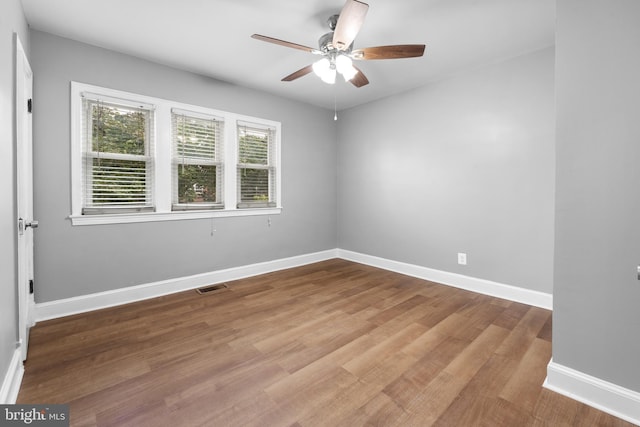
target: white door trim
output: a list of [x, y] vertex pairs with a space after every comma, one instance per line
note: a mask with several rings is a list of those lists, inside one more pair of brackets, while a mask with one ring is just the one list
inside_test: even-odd
[[31, 114], [27, 109], [27, 101], [32, 98], [33, 84], [33, 74], [22, 44], [17, 34], [16, 35], [16, 149], [16, 175], [17, 197], [17, 212], [16, 225], [19, 229], [17, 234], [18, 258], [18, 337], [22, 360], [26, 360], [29, 335], [29, 328], [33, 325], [34, 301], [33, 295], [29, 291], [29, 280], [33, 279], [33, 227], [24, 227], [24, 225], [33, 221], [33, 177], [32, 154], [32, 123]]

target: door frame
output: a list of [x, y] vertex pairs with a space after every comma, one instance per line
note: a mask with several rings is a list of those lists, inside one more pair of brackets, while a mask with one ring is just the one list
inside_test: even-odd
[[30, 290], [30, 281], [34, 278], [33, 248], [33, 227], [26, 227], [25, 224], [30, 224], [33, 220], [33, 165], [32, 142], [32, 115], [28, 108], [28, 101], [32, 98], [33, 88], [33, 73], [24, 49], [19, 37], [15, 33], [16, 71], [16, 85], [15, 89], [16, 103], [16, 195], [17, 255], [18, 320], [18, 336], [22, 360], [26, 360], [29, 340], [29, 328], [34, 325], [34, 313], [35, 304], [34, 297]]

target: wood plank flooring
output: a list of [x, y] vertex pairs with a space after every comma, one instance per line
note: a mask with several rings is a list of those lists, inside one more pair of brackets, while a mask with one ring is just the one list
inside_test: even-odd
[[338, 259], [228, 283], [230, 288], [204, 295], [191, 291], [99, 311], [39, 323], [32, 331], [26, 371], [17, 403], [70, 403], [71, 426], [492, 426], [632, 426], [626, 422], [542, 388], [551, 351], [551, 311], [481, 295]]

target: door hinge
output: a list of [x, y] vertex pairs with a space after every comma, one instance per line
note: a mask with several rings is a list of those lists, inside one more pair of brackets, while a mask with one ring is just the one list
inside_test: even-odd
[[27, 101], [27, 107], [28, 113], [32, 113], [32, 98], [29, 98]]
[[29, 281], [29, 293], [32, 294], [34, 293], [34, 281], [35, 280], [31, 279]]

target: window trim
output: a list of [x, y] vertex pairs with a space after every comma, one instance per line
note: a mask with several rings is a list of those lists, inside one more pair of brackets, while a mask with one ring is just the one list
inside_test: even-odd
[[[199, 106], [71, 81], [71, 213], [69, 217], [73, 225], [87, 225], [146, 222], [263, 215], [276, 215], [281, 213], [281, 122], [227, 112]], [[155, 205], [155, 212], [131, 212], [82, 215], [82, 194], [82, 117], [83, 111], [81, 95], [86, 92], [91, 94], [139, 105], [153, 106], [155, 117], [153, 121], [155, 138], [153, 152], [155, 156], [154, 162], [152, 195]], [[200, 210], [172, 210], [172, 162], [171, 109], [185, 110], [219, 117], [224, 119], [224, 200], [224, 209]], [[237, 122], [248, 122], [275, 128], [276, 186], [276, 207], [237, 208], [237, 178], [236, 174], [237, 154]]]

